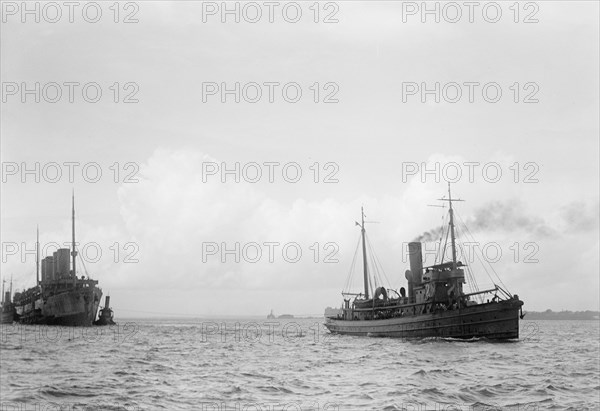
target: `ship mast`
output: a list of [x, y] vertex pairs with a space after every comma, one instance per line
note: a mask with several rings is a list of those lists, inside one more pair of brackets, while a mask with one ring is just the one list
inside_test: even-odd
[[448, 199], [442, 198], [438, 200], [445, 201], [449, 201], [449, 222], [451, 238], [452, 260], [452, 268], [454, 271], [457, 267], [456, 244], [454, 217], [452, 203], [454, 201], [465, 201], [460, 199], [452, 199], [451, 194], [450, 182], [448, 182]]
[[76, 257], [77, 255], [75, 239], [75, 215], [74, 196], [74, 192], [73, 190], [72, 199], [72, 261], [73, 277], [75, 281], [77, 276], [76, 271]]
[[37, 226], [36, 235], [36, 284], [38, 285], [40, 284], [39, 271], [39, 262], [40, 258], [39, 249], [39, 226]]
[[449, 205], [449, 216], [451, 235], [452, 258], [453, 263], [452, 268], [454, 271], [457, 267], [456, 251], [455, 242], [455, 232], [453, 215], [452, 200], [451, 194], [450, 183], [448, 183]]
[[359, 225], [361, 228], [362, 244], [363, 260], [364, 282], [364, 287], [365, 299], [369, 298], [368, 275], [368, 270], [366, 253], [365, 232], [364, 210], [361, 206], [361, 225], [357, 221], [355, 225]]
[[6, 281], [4, 278], [2, 281], [2, 292], [1, 303], [4, 304], [5, 300], [4, 302], [5, 292], [5, 285]]

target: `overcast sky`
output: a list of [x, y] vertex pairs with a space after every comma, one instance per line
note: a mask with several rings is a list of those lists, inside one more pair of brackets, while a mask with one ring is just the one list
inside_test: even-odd
[[[95, 9], [75, 8], [71, 24], [66, 6], [55, 24], [56, 10], [40, 6], [40, 22], [20, 10], [21, 3], [3, 2], [1, 37], [2, 115], [2, 275], [21, 289], [35, 284], [35, 258], [23, 248], [34, 249], [36, 224], [43, 244], [70, 241], [70, 199], [72, 188], [76, 194], [78, 241], [86, 247], [87, 271], [110, 295], [117, 316], [168, 314], [197, 315], [265, 315], [273, 308], [276, 313], [321, 314], [325, 306], [339, 306], [359, 235], [360, 206], [365, 206], [368, 235], [392, 288], [406, 286], [404, 244], [441, 224], [445, 209], [428, 207], [447, 192], [444, 176], [454, 181], [452, 194], [467, 201], [455, 204], [459, 215], [492, 261], [487, 267], [470, 264], [481, 288], [492, 283], [486, 273], [492, 266], [509, 290], [525, 301], [525, 310], [599, 309], [599, 35], [597, 2], [542, 1], [511, 10], [512, 2], [498, 2], [502, 16], [482, 2], [469, 20], [469, 9], [463, 6], [461, 20], [451, 24], [457, 10], [440, 3], [440, 22], [412, 7], [419, 3], [355, 1], [319, 4], [317, 16], [312, 2], [298, 2], [302, 14], [294, 24], [296, 8], [280, 2], [269, 23], [269, 9], [261, 3], [262, 20], [251, 24], [257, 10], [240, 2], [240, 23], [232, 13], [223, 24], [218, 3], [151, 1], [120, 5], [118, 19], [108, 3], [101, 3], [102, 17], [94, 24]], [[103, 94], [97, 103], [85, 101], [81, 88], [94, 82]], [[220, 255], [223, 242], [231, 248], [240, 243], [240, 263], [233, 254]], [[222, 86], [232, 89], [240, 82], [240, 103], [233, 94], [220, 95]], [[232, 169], [240, 163], [239, 184], [233, 174], [221, 175], [222, 165]], [[40, 103], [35, 102], [36, 92], [22, 94], [23, 88], [34, 89], [38, 81]], [[253, 263], [256, 248], [249, 243], [261, 244], [262, 257]], [[360, 272], [353, 274], [355, 290], [361, 290]], [[78, 82], [70, 103], [68, 82]], [[77, 162], [71, 183], [67, 162]], [[422, 94], [423, 88], [434, 90], [439, 82], [439, 94]], [[276, 243], [271, 263], [267, 243]], [[261, 178], [255, 183], [256, 165], [260, 165]], [[503, 257], [495, 261], [493, 250], [500, 249]], [[298, 245], [303, 255], [292, 263]], [[62, 176], [57, 177], [54, 163], [61, 165]], [[94, 87], [84, 97], [94, 100]], [[97, 248], [103, 255], [94, 263]]]

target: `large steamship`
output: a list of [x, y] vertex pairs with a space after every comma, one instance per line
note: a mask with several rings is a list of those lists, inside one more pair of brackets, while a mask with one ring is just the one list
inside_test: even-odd
[[22, 292], [16, 292], [13, 299], [16, 321], [27, 324], [46, 324], [76, 326], [91, 326], [96, 317], [102, 294], [97, 281], [85, 276], [77, 277], [76, 262], [77, 255], [75, 237], [75, 218], [74, 195], [72, 201], [72, 248], [60, 248], [51, 256], [46, 256], [41, 262], [41, 280], [40, 275], [39, 230], [37, 234], [36, 247], [36, 285]]
[[449, 225], [442, 230], [442, 238], [450, 236], [452, 260], [423, 268], [422, 242], [409, 242], [410, 270], [406, 271], [408, 294], [402, 286], [398, 292], [384, 287], [371, 287], [365, 240], [365, 216], [363, 211], [361, 223], [356, 223], [361, 229], [364, 293], [343, 292], [344, 301], [342, 310], [340, 314], [326, 318], [325, 326], [333, 333], [356, 335], [407, 338], [437, 337], [466, 339], [483, 337], [491, 339], [517, 339], [519, 335], [519, 318], [523, 318], [522, 307], [523, 303], [517, 295], [513, 295], [498, 285], [490, 289], [468, 293], [463, 292], [466, 265], [457, 259], [453, 201], [463, 201], [452, 198], [449, 185], [447, 198], [442, 198], [449, 206]]

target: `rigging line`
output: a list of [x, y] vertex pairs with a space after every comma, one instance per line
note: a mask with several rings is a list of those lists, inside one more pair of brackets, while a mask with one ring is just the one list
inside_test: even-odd
[[[492, 277], [487, 269], [488, 265], [493, 272], [493, 269], [489, 263], [486, 265], [483, 258], [483, 253], [480, 258], [479, 253], [475, 252], [477, 253], [474, 253], [475, 256], [479, 261], [484, 270], [488, 276], [491, 282], [495, 285], [495, 281], [493, 277]], [[469, 233], [470, 236], [473, 243], [477, 244], [473, 236]]]
[[[476, 279], [476, 277], [473, 271], [470, 266], [471, 265], [467, 265], [465, 270], [467, 274], [469, 281], [469, 289], [473, 292], [479, 292], [480, 289]], [[483, 302], [482, 296], [477, 295], [479, 296], [474, 297], [477, 298], [482, 302]]]
[[[471, 283], [470, 286], [471, 292], [479, 292], [479, 288], [476, 282], [473, 282], [471, 286]], [[471, 267], [467, 267], [468, 269], [469, 275], [472, 280], [475, 281], [475, 276], [473, 272], [470, 268]], [[477, 298], [482, 304], [483, 302], [483, 295], [478, 295], [474, 298]]]
[[359, 235], [352, 262], [350, 267], [350, 271], [347, 277], [346, 283], [344, 289], [347, 293], [350, 289], [352, 280], [355, 269], [356, 262], [361, 239], [361, 235]]
[[372, 261], [375, 268], [376, 281], [378, 281], [380, 286], [387, 287], [385, 288], [390, 288], [391, 284], [379, 259], [376, 253], [372, 243], [369, 237], [367, 235], [367, 241], [369, 248]]
[[350, 287], [352, 286], [352, 282], [355, 264], [354, 263], [354, 259], [353, 262], [351, 266], [350, 267], [350, 271], [348, 275], [346, 280], [346, 284], [344, 285], [343, 292], [350, 292]]
[[[476, 253], [478, 252], [477, 248], [474, 248], [474, 255], [480, 262], [484, 270], [492, 282], [493, 284], [494, 282], [493, 278], [490, 275], [485, 265], [481, 260], [478, 254]], [[472, 235], [473, 234], [467, 233], [465, 233], [465, 237], [473, 242], [473, 244], [477, 244], [475, 240]], [[475, 287], [477, 287], [477, 292], [479, 289], [479, 287], [474, 274], [471, 270], [472, 276], [472, 280]], [[462, 233], [462, 226], [460, 230]]]
[[[369, 256], [369, 264], [367, 264], [367, 275], [369, 287], [370, 294], [371, 298], [373, 298], [376, 286], [377, 286], [376, 281], [377, 280], [373, 277], [376, 275], [376, 267], [375, 269], [373, 262], [372, 264], [371, 256]], [[375, 287], [374, 285], [375, 282]]]
[[380, 261], [379, 257], [375, 251], [375, 249], [373, 249], [373, 258], [374, 256], [376, 262], [380, 269], [383, 276], [382, 280], [385, 280], [385, 282], [382, 281], [384, 285], [388, 285], [386, 286], [390, 287], [392, 283], [390, 281], [385, 272], [385, 269], [383, 268], [383, 264], [381, 264], [381, 259]]
[[370, 241], [367, 236], [367, 244], [369, 251], [369, 255], [370, 263], [373, 279], [375, 284], [375, 288], [376, 288], [381, 285], [381, 279], [379, 275], [379, 269], [377, 266]]
[[[78, 256], [83, 266], [86, 276], [87, 277], [91, 279], [91, 277], [90, 277], [86, 267], [85, 262], [82, 257], [81, 254], [82, 253], [77, 253]], [[76, 276], [76, 273], [73, 274]]]
[[388, 278], [382, 265], [380, 261], [378, 256], [375, 254], [374, 253], [374, 257], [381, 270], [381, 272], [383, 276], [382, 281], [382, 285], [387, 286], [387, 288], [391, 288], [391, 283]]
[[[367, 271], [369, 282], [373, 281], [373, 282], [376, 288], [377, 285], [377, 281], [376, 276], [377, 274], [371, 257], [368, 253], [367, 258], [368, 258]], [[371, 287], [373, 284], [370, 283]]]
[[346, 292], [349, 292], [351, 287], [352, 287], [352, 281], [354, 277], [354, 273], [356, 269], [356, 262], [358, 255], [358, 249], [360, 246], [361, 235], [359, 233], [358, 238], [358, 240], [356, 244], [356, 247], [354, 251], [354, 255], [352, 258], [352, 263], [350, 266], [350, 271], [346, 280], [346, 286], [345, 288]]
[[386, 287], [386, 281], [384, 281], [382, 268], [379, 264], [375, 255], [373, 254], [372, 258], [375, 266], [377, 267], [377, 277], [378, 285], [384, 287]]
[[[503, 287], [505, 289], [508, 291], [508, 289], [500, 277], [493, 268], [490, 263], [488, 263], [492, 272], [493, 272], [496, 277], [500, 283]], [[459, 214], [459, 218], [461, 222], [465, 227], [466, 230], [472, 238], [473, 242], [475, 240], [473, 236], [461, 217]], [[492, 281], [493, 282], [494, 282], [493, 278]]]
[[[443, 256], [445, 251], [440, 254], [440, 252], [442, 248], [442, 240], [444, 236], [444, 232], [446, 225], [445, 220], [448, 214], [444, 212], [442, 216], [442, 226], [441, 224], [442, 231], [441, 231], [437, 249], [436, 256], [434, 262], [434, 264], [438, 264], [438, 256], [440, 259], [439, 264], [443, 263]], [[444, 246], [444, 251], [445, 249], [445, 244]]]
[[[504, 288], [506, 288], [506, 287], [502, 281], [489, 262], [486, 261], [491, 270], [494, 274], [499, 282], [501, 283]], [[486, 264], [484, 262], [483, 255], [482, 253], [481, 259], [478, 255], [477, 257], [481, 262], [482, 265]], [[496, 285], [496, 283], [495, 281], [489, 273], [488, 274], [488, 275], [493, 284]], [[487, 269], [486, 272], [487, 274]]]
[[466, 267], [465, 270], [467, 274], [469, 281], [468, 283], [469, 285], [470, 292], [477, 292], [477, 290], [476, 286], [473, 281], [471, 272], [470, 267]]
[[481, 289], [480, 288], [476, 280], [475, 274], [474, 274], [473, 270], [469, 267], [467, 267], [467, 273], [469, 277], [469, 281], [471, 285], [472, 284], [470, 287], [472, 290], [472, 292], [477, 292]]
[[448, 236], [450, 232], [450, 230], [448, 226], [446, 229], [443, 249], [440, 258], [440, 264], [442, 264], [446, 255], [446, 251], [448, 243]]
[[372, 254], [374, 258], [376, 263], [379, 267], [383, 276], [382, 280], [385, 279], [385, 282], [382, 281], [382, 285], [386, 287], [386, 284], [389, 289], [391, 287], [391, 283], [388, 278], [382, 264], [381, 264], [380, 260], [373, 247], [371, 247], [372, 249]]
[[375, 266], [375, 262], [373, 259], [372, 254], [370, 257], [370, 265], [372, 268], [372, 275], [374, 286], [373, 290], [374, 290], [381, 285], [381, 280], [379, 277], [377, 269]]
[[378, 268], [374, 258], [374, 254], [372, 246], [372, 244], [368, 235], [366, 235], [366, 239], [367, 245], [369, 252], [369, 257], [372, 269], [372, 273], [375, 283], [376, 287], [380, 285], [381, 283], [381, 279], [379, 276], [379, 266]]
[[[477, 292], [479, 291], [479, 287], [475, 277], [473, 271], [471, 270], [469, 265], [465, 266], [467, 267], [466, 271], [469, 279], [469, 287], [472, 291]], [[460, 235], [462, 236], [462, 228], [460, 228], [456, 227], [457, 235], [460, 231]], [[464, 251], [464, 247], [462, 247], [462, 256], [464, 259], [466, 255]], [[466, 234], [464, 237], [467, 238]]]
[[369, 275], [370, 273], [370, 280], [372, 276], [372, 278], [375, 288], [378, 286], [379, 282], [377, 269], [373, 260], [372, 255], [373, 254], [369, 254], [369, 264], [370, 270]]

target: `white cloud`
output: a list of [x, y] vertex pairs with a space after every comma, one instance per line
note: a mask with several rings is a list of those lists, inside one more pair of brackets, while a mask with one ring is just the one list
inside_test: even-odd
[[[393, 288], [404, 286], [403, 273], [408, 264], [401, 247], [425, 228], [434, 227], [442, 221], [435, 219], [446, 211], [425, 206], [444, 194], [445, 184], [422, 183], [416, 178], [408, 182], [402, 191], [380, 198], [359, 198], [343, 203], [330, 198], [308, 201], [300, 196], [288, 203], [271, 197], [260, 186], [247, 183], [222, 183], [217, 179], [202, 183], [202, 161], [219, 161], [198, 151], [158, 149], [142, 167], [138, 184], [123, 185], [120, 189], [121, 212], [129, 236], [140, 245], [139, 264], [118, 267], [122, 276], [104, 280], [115, 286], [141, 293], [161, 289], [165, 300], [171, 302], [171, 311], [182, 312], [178, 296], [193, 290], [206, 295], [202, 301], [184, 303], [201, 311], [228, 295], [244, 295], [229, 302], [223, 313], [232, 314], [246, 312], [246, 303], [259, 295], [269, 297], [270, 305], [285, 307], [288, 294], [305, 295], [306, 299], [293, 305], [303, 312], [319, 312], [323, 306], [336, 304], [347, 276], [359, 233], [352, 223], [360, 218], [360, 205], [366, 206], [367, 219], [380, 223], [368, 225], [369, 235]], [[541, 309], [552, 304], [559, 292], [558, 281], [564, 277], [562, 270], [590, 252], [594, 245], [584, 241], [565, 242], [569, 228], [562, 222], [553, 226], [553, 235], [542, 237], [529, 226], [546, 227], [548, 220], [509, 198], [492, 202], [495, 197], [503, 199], [498, 186], [460, 184], [455, 189], [472, 204], [459, 214], [467, 221], [480, 221], [487, 208], [496, 203], [504, 212], [490, 216], [496, 226], [480, 224], [470, 230], [482, 244], [497, 242], [504, 253], [502, 260], [492, 266], [512, 292], [518, 293], [529, 305]], [[247, 262], [256, 255], [253, 248], [236, 264], [233, 254], [226, 255], [224, 264], [218, 255], [206, 255], [206, 263], [202, 262], [202, 243], [225, 243], [231, 250], [236, 242], [242, 245], [253, 242], [261, 245], [262, 257], [258, 263]], [[572, 283], [572, 293], [581, 293], [576, 304], [593, 304], [595, 296], [589, 292], [589, 284], [596, 276], [588, 271], [580, 275], [578, 284]], [[297, 263], [289, 263], [281, 256], [282, 245], [291, 242], [299, 244], [304, 255]], [[322, 247], [329, 241], [339, 246], [338, 264], [326, 264], [322, 262], [327, 250]], [[480, 288], [489, 283], [483, 269], [473, 262]], [[430, 168], [433, 162], [465, 161], [461, 158], [435, 155], [428, 162]], [[273, 264], [269, 262], [266, 242], [276, 242]], [[314, 262], [314, 251], [309, 249], [315, 242], [320, 244], [319, 264]], [[138, 300], [122, 304], [150, 309], [148, 302]], [[536, 295], [537, 286], [541, 281], [549, 288], [548, 294]], [[537, 264], [524, 263], [525, 256], [540, 260]], [[524, 248], [529, 242], [535, 242], [539, 249]], [[318, 288], [320, 300], [310, 298]], [[249, 305], [261, 312], [257, 301]], [[513, 247], [519, 243], [517, 261]], [[502, 218], [512, 220], [502, 226]], [[598, 267], [597, 259], [589, 263]], [[568, 263], [567, 254], [575, 259]], [[353, 278], [360, 280], [360, 273]]]

